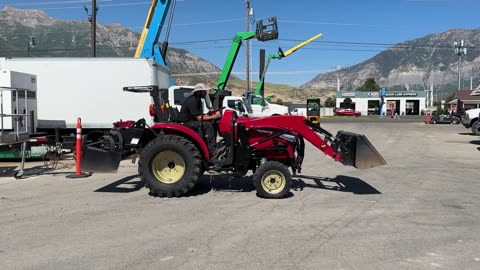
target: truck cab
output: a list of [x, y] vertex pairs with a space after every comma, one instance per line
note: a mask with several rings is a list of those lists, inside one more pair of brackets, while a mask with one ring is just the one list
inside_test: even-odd
[[479, 120], [480, 108], [474, 108], [476, 109], [472, 109], [465, 111], [465, 115], [462, 119], [462, 123], [465, 128], [471, 128], [473, 134], [478, 135], [480, 135], [480, 124]]
[[289, 113], [292, 115], [308, 116], [307, 115], [307, 109], [305, 108], [295, 108]]
[[[221, 99], [220, 107], [224, 107], [223, 112], [226, 110], [231, 110], [235, 111], [239, 115], [246, 115], [253, 111], [247, 104], [245, 97], [230, 96], [226, 96], [222, 96]], [[182, 105], [186, 98], [188, 98], [192, 93], [194, 86], [171, 86], [168, 90], [168, 97], [169, 103], [172, 107], [176, 108], [180, 111]], [[212, 107], [213, 101], [208, 94], [204, 99], [202, 99], [204, 111], [206, 115]]]
[[260, 117], [276, 115], [288, 115], [289, 111], [287, 106], [276, 104], [271, 103], [265, 98], [260, 95], [253, 94], [248, 90], [245, 95], [246, 95], [245, 101], [251, 106], [252, 112], [248, 116], [256, 117]]

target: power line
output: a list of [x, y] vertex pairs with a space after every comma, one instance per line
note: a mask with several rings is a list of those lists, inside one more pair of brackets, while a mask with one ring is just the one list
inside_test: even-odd
[[[335, 48], [321, 48], [317, 46], [312, 46], [303, 49], [308, 50], [328, 50], [351, 51], [382, 51], [384, 50], [366, 49], [354, 49], [338, 48], [341, 47], [361, 47], [375, 47], [395, 49], [407, 49], [424, 48], [447, 49], [451, 49], [451, 45], [440, 45], [418, 44], [398, 44], [384, 43], [362, 42], [336, 41], [313, 41], [311, 45], [330, 46]], [[171, 42], [172, 45], [195, 45], [205, 43], [211, 43], [230, 42], [232, 38], [223, 38], [219, 39], [209, 39], [189, 41]], [[21, 34], [30, 35], [39, 35], [46, 34], [44, 35], [59, 33], [73, 33], [90, 32], [90, 30], [76, 30], [72, 31], [64, 31], [42, 32], [7, 33], [0, 33], [3, 36], [13, 36]], [[480, 46], [471, 45], [463, 47], [473, 50], [480, 49]], [[279, 41], [297, 42], [300, 40], [288, 39], [279, 39]], [[254, 45], [252, 46], [256, 47], [267, 48], [276, 46]], [[216, 46], [215, 48], [225, 48]]]
[[[28, 6], [32, 6], [49, 5], [71, 4], [80, 3], [90, 2], [92, 1], [80, 0], [71, 0], [69, 1], [62, 1], [42, 2], [21, 2], [17, 2], [9, 4], [7, 3], [2, 5]], [[100, 2], [111, 2], [114, 0], [97, 0]]]
[[[64, 5], [80, 3], [85, 3], [85, 1], [75, 0], [77, 1], [64, 1], [58, 2], [36, 3], [24, 3], [26, 4], [18, 3], [14, 3], [9, 5], [13, 7], [20, 6], [24, 6], [28, 5], [32, 6], [45, 5], [58, 5], [62, 4]], [[110, 4], [103, 4], [97, 6], [101, 7], [118, 7], [123, 6], [144, 5], [151, 5], [151, 1], [147, 2], [130, 2], [126, 3]], [[72, 9], [79, 9], [84, 7], [82, 6], [65, 6], [63, 7], [50, 7], [40, 9], [42, 10], [53, 10]], [[109, 2], [113, 0], [111, 0], [104, 0], [101, 2]]]

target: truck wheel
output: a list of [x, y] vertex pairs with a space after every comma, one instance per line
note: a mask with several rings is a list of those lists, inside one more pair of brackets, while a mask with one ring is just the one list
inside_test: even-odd
[[186, 193], [191, 190], [201, 175], [202, 164], [200, 154], [197, 148], [188, 140], [180, 136], [169, 135], [158, 137], [149, 143], [144, 149], [141, 154], [139, 162], [139, 173], [141, 178], [144, 182], [146, 187], [150, 190], [150, 194], [154, 196], [165, 197], [178, 197]]
[[263, 198], [272, 199], [277, 199], [282, 198], [289, 192], [291, 185], [292, 181], [292, 177], [287, 167], [281, 163], [276, 161], [269, 161], [259, 166], [255, 172], [253, 176], [253, 180], [258, 196]]
[[476, 121], [472, 126], [471, 128], [473, 133], [473, 134], [478, 135], [480, 135], [480, 121]]

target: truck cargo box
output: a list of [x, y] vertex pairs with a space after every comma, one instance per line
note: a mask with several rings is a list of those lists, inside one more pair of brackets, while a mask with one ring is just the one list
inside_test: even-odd
[[147, 94], [130, 93], [122, 91], [124, 86], [157, 85], [161, 88], [169, 88], [169, 71], [164, 67], [149, 59], [137, 58], [0, 58], [0, 69], [33, 74], [37, 76], [37, 87], [38, 119], [45, 120], [64, 120], [69, 128], [75, 126], [77, 118], [81, 117], [84, 128], [111, 127], [113, 122], [120, 120], [137, 120], [144, 117], [148, 123], [153, 122], [148, 110], [152, 98]]

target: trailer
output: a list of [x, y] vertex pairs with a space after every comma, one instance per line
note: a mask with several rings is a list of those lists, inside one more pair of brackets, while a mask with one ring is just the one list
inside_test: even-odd
[[26, 149], [27, 144], [31, 139], [29, 135], [35, 133], [35, 128], [38, 122], [36, 116], [37, 107], [36, 96], [36, 75], [10, 71], [0, 70], [0, 159], [5, 158], [18, 158], [22, 156], [22, 148], [24, 153], [28, 152], [29, 157], [38, 155], [38, 151], [30, 149]]

